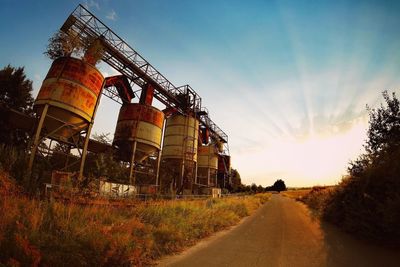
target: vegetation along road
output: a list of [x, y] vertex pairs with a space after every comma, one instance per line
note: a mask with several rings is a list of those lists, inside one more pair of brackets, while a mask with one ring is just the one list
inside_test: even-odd
[[314, 217], [305, 205], [275, 193], [271, 199], [252, 216], [247, 218], [238, 226], [231, 230], [203, 242], [179, 255], [168, 257], [159, 262], [159, 266], [288, 266], [331, 266], [399, 266], [400, 258], [400, 252], [374, 246], [354, 239], [331, 225], [322, 223]]

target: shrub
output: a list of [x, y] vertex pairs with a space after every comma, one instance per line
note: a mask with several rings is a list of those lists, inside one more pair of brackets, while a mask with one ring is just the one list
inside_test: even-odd
[[390, 95], [385, 91], [383, 95], [387, 106], [382, 105], [377, 109], [369, 109], [370, 115], [369, 125], [365, 147], [367, 152], [349, 164], [349, 176], [345, 178], [332, 190], [321, 188], [313, 188], [310, 193], [303, 198], [304, 202], [317, 211], [327, 220], [336, 224], [343, 229], [356, 235], [376, 241], [392, 244], [400, 245], [400, 161], [400, 103], [395, 94]]

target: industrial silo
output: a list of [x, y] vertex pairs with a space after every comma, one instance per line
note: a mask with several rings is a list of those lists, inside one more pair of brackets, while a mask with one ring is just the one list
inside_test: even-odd
[[166, 122], [162, 152], [161, 170], [161, 180], [160, 180], [162, 192], [167, 193], [188, 194], [192, 194], [197, 170], [198, 135], [199, 129], [199, 122], [194, 116], [175, 114], [167, 118]]
[[43, 124], [41, 130], [42, 134], [58, 140], [66, 141], [86, 128], [92, 120], [99, 96], [101, 92], [104, 79], [103, 75], [93, 66], [79, 59], [68, 57], [61, 57], [54, 61], [41, 87], [37, 97], [34, 103], [34, 108], [38, 115], [44, 116]]
[[197, 184], [201, 187], [217, 187], [217, 180], [218, 158], [218, 152], [217, 147], [213, 144], [203, 146], [199, 146], [198, 153], [197, 181]]
[[[121, 108], [119, 114], [114, 137], [113, 144], [117, 150], [117, 155], [119, 159], [126, 162], [130, 162], [131, 166], [130, 177], [130, 182], [135, 185], [134, 176], [134, 166], [141, 163], [150, 156], [159, 157], [160, 150], [161, 146], [162, 132], [164, 120], [164, 113], [156, 108], [149, 105], [134, 103], [125, 103]], [[152, 168], [152, 172], [155, 176], [154, 168], [158, 169], [158, 163], [157, 166]]]
[[[30, 173], [33, 167], [33, 163], [40, 144], [47, 138], [68, 144], [69, 148], [77, 148], [80, 155], [79, 180], [82, 176], [91, 128], [93, 124], [93, 119], [98, 105], [104, 82], [104, 77], [94, 66], [88, 63], [83, 60], [70, 57], [60, 57], [53, 61], [52, 65], [40, 89], [37, 97], [34, 103], [34, 109], [38, 115], [38, 119], [32, 145], [28, 168]], [[64, 168], [65, 170], [74, 163], [67, 165], [69, 153], [66, 153], [67, 159]], [[46, 153], [50, 153], [52, 149], [52, 142], [50, 142]]]

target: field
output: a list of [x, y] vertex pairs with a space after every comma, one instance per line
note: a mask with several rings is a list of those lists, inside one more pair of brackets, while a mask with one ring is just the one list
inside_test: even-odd
[[132, 207], [118, 207], [89, 205], [67, 204], [56, 202], [33, 200], [23, 195], [18, 187], [3, 173], [0, 180], [0, 208], [3, 214], [0, 218], [0, 263], [12, 266], [80, 266], [84, 265], [95, 266], [123, 266], [132, 265], [139, 266], [148, 265], [162, 256], [176, 252], [215, 232], [238, 223], [240, 219], [250, 214], [269, 198], [270, 194], [261, 194], [253, 196], [217, 199], [174, 201], [134, 202]]
[[282, 192], [282, 196], [283, 195], [290, 198], [294, 199], [299, 200], [306, 195], [311, 191], [311, 188], [307, 189], [290, 189], [286, 191]]

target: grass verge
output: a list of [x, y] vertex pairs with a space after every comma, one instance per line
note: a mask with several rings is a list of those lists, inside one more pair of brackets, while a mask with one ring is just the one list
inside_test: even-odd
[[176, 252], [215, 232], [235, 224], [243, 217], [250, 214], [269, 198], [267, 194], [236, 198], [198, 200], [194, 201], [163, 201], [145, 203], [137, 202], [134, 207], [88, 206], [74, 204], [52, 203], [31, 199], [23, 195], [7, 176], [3, 172], [0, 179], [0, 209], [3, 214], [0, 218], [0, 263], [10, 266], [140, 266], [147, 265], [164, 255]]
[[293, 199], [300, 200], [312, 190], [310, 189], [293, 189], [289, 190], [281, 192], [282, 195]]

